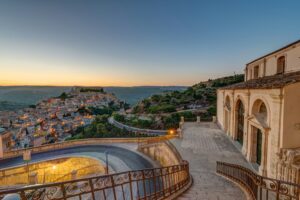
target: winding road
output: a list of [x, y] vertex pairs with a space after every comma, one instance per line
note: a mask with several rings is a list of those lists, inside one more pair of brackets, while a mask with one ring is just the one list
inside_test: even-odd
[[130, 126], [129, 126], [125, 124], [123, 124], [117, 121], [112, 117], [111, 116], [108, 120], [108, 122], [118, 128], [122, 129], [126, 129], [128, 131], [137, 132], [150, 135], [165, 135], [169, 132], [166, 130], [159, 130], [147, 129], [143, 129]]
[[[107, 145], [92, 145], [73, 147], [62, 149], [54, 150], [46, 152], [36, 153], [31, 156], [31, 163], [65, 157], [79, 156], [86, 156], [94, 158], [99, 160], [103, 163], [105, 163], [105, 152], [108, 152], [109, 155], [108, 162], [110, 169], [110, 173], [144, 169], [157, 167], [157, 164], [150, 159], [141, 154], [133, 149], [134, 146], [127, 146], [127, 148], [123, 146]], [[25, 164], [21, 155], [20, 157], [11, 158], [0, 160], [0, 168], [4, 168], [13, 167]], [[116, 188], [115, 194], [116, 194], [118, 199], [124, 195], [129, 198], [130, 194], [130, 190], [128, 185], [123, 188], [125, 190], [123, 191]], [[142, 184], [138, 182], [138, 186], [136, 185], [132, 188], [134, 196], [138, 195], [137, 194], [137, 186], [142, 190]], [[106, 198], [111, 199], [113, 198], [113, 193], [112, 189], [108, 189]], [[96, 192], [95, 195], [97, 199], [104, 199], [103, 194], [99, 192]], [[145, 182], [153, 190], [152, 183], [152, 179]], [[53, 194], [53, 195], [58, 197], [62, 195], [60, 190]], [[87, 194], [86, 199], [90, 199], [90, 194]], [[146, 193], [150, 192], [147, 188]], [[10, 198], [9, 194], [6, 198]], [[80, 185], [80, 182], [77, 184]]]
[[[131, 170], [136, 170], [140, 169], [151, 168], [156, 165], [148, 159], [137, 152], [122, 147], [111, 145], [88, 145], [86, 146], [72, 147], [64, 149], [54, 150], [46, 152], [36, 153], [31, 156], [31, 163], [58, 158], [64, 157], [77, 156], [86, 156], [98, 159], [105, 163], [105, 152], [107, 151], [109, 155], [109, 166], [116, 172]], [[20, 157], [11, 158], [0, 160], [0, 169], [17, 166], [25, 164], [24, 163], [22, 156], [18, 156]]]

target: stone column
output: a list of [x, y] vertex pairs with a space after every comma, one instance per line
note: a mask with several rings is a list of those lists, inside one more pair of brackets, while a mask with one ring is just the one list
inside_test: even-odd
[[201, 119], [200, 121], [200, 116], [197, 116], [197, 123], [200, 123]]
[[254, 140], [253, 142], [254, 138], [254, 134], [253, 127], [249, 122], [248, 125], [248, 132], [247, 137], [249, 138], [247, 138], [249, 145], [247, 147], [246, 159], [250, 162], [253, 162], [254, 161], [253, 157], [254, 151]]
[[71, 180], [76, 180], [77, 178], [77, 170], [72, 170], [71, 173]]
[[32, 185], [33, 185], [38, 183], [37, 172], [31, 172], [28, 177], [29, 179], [29, 184]]
[[181, 138], [183, 137], [181, 128], [179, 128], [177, 129], [177, 133], [180, 139]]
[[216, 117], [217, 116], [213, 116], [212, 118], [212, 122], [215, 123], [217, 122]]
[[[261, 165], [259, 169], [260, 174], [263, 176], [268, 176], [270, 177], [269, 173], [267, 173], [267, 163], [268, 147], [268, 134], [269, 130], [267, 129], [265, 129], [262, 134], [262, 152]], [[272, 177], [274, 177], [273, 175]]]
[[180, 122], [184, 123], [184, 116], [181, 116], [180, 120], [181, 118]]

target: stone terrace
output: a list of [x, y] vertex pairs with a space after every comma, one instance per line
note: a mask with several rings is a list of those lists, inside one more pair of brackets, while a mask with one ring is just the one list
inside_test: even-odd
[[192, 174], [194, 182], [191, 188], [178, 199], [211, 200], [240, 200], [245, 199], [245, 196], [241, 189], [233, 183], [216, 174], [216, 161], [222, 161], [242, 165], [246, 167], [250, 167], [246, 160], [222, 131], [218, 127], [216, 124], [209, 122], [203, 122], [199, 123], [185, 123], [183, 127], [183, 139], [173, 139], [172, 142], [174, 144], [185, 160], [189, 161], [190, 165], [190, 173]]

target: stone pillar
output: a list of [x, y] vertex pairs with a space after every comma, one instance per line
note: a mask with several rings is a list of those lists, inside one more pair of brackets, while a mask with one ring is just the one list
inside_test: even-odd
[[262, 133], [262, 152], [261, 165], [259, 169], [259, 173], [263, 176], [267, 176], [274, 178], [275, 178], [275, 174], [271, 176], [270, 176], [270, 172], [267, 172], [267, 164], [268, 148], [268, 131], [266, 128]]
[[[249, 144], [248, 139], [249, 131], [248, 133], [249, 122], [248, 118], [249, 119], [248, 111], [249, 110], [245, 109], [244, 116], [244, 125], [243, 136], [243, 140], [242, 153], [246, 158], [247, 156], [247, 152], [248, 154], [247, 149]], [[243, 106], [249, 106], [248, 102], [244, 104], [247, 104], [245, 105]]]
[[215, 123], [217, 122], [217, 120], [216, 116], [213, 116], [212, 118], [212, 122]]
[[183, 125], [184, 123], [183, 122], [179, 122], [179, 128], [182, 129], [183, 129]]
[[38, 183], [37, 172], [33, 172], [31, 173], [30, 173], [28, 177], [29, 179], [29, 184], [32, 185], [33, 185]]
[[197, 116], [197, 123], [200, 123], [201, 119], [200, 120], [200, 116]]
[[180, 122], [184, 123], [184, 116], [181, 116], [180, 120], [181, 118]]
[[180, 139], [181, 137], [182, 139], [182, 132], [181, 128], [179, 128], [177, 129], [177, 133]]
[[72, 170], [71, 173], [71, 180], [76, 180], [77, 178], [77, 170]]

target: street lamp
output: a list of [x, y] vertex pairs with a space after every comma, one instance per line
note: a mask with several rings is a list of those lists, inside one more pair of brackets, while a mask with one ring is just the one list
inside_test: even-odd
[[106, 166], [105, 173], [108, 174], [109, 174], [108, 165], [108, 157], [109, 151], [105, 151], [104, 154], [105, 152], [105, 160]]
[[172, 135], [176, 132], [172, 129], [169, 130], [169, 135]]

